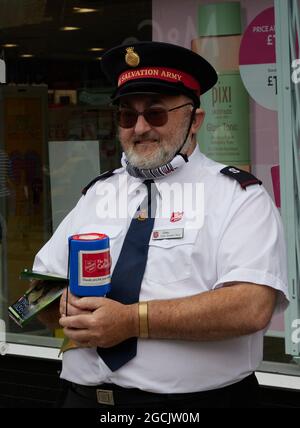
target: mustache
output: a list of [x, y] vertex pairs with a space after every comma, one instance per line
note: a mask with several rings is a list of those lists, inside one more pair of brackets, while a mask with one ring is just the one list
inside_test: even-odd
[[156, 134], [152, 131], [142, 134], [138, 135], [134, 135], [132, 139], [133, 143], [139, 142], [141, 140], [158, 140], [158, 143], [160, 140], [157, 134]]

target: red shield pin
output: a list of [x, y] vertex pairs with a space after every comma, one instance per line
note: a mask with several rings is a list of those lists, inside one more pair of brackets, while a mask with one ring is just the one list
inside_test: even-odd
[[175, 222], [180, 221], [183, 217], [184, 212], [173, 212], [170, 219], [170, 222]]

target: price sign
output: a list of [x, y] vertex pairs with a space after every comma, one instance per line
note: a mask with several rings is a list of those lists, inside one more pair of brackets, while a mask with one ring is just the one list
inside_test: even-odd
[[253, 19], [245, 31], [241, 43], [239, 58], [240, 70], [241, 77], [246, 88], [251, 97], [259, 104], [268, 109], [273, 110], [277, 110], [277, 78], [276, 61], [275, 38], [275, 17], [274, 8], [272, 7], [263, 11]]

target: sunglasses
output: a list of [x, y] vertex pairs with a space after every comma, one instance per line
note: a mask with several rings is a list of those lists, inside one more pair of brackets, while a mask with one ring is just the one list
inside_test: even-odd
[[160, 127], [165, 125], [168, 121], [168, 113], [175, 110], [179, 109], [188, 105], [194, 105], [191, 103], [186, 103], [179, 106], [169, 109], [161, 107], [152, 107], [146, 108], [143, 112], [139, 112], [133, 109], [125, 107], [121, 107], [116, 114], [118, 125], [123, 128], [128, 129], [134, 127], [136, 124], [139, 116], [142, 115], [149, 125], [156, 127]]

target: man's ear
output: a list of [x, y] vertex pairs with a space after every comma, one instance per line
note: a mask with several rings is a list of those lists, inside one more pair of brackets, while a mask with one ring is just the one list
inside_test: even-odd
[[195, 113], [191, 129], [192, 133], [195, 134], [201, 127], [204, 120], [205, 115], [205, 111], [201, 108], [198, 108]]

